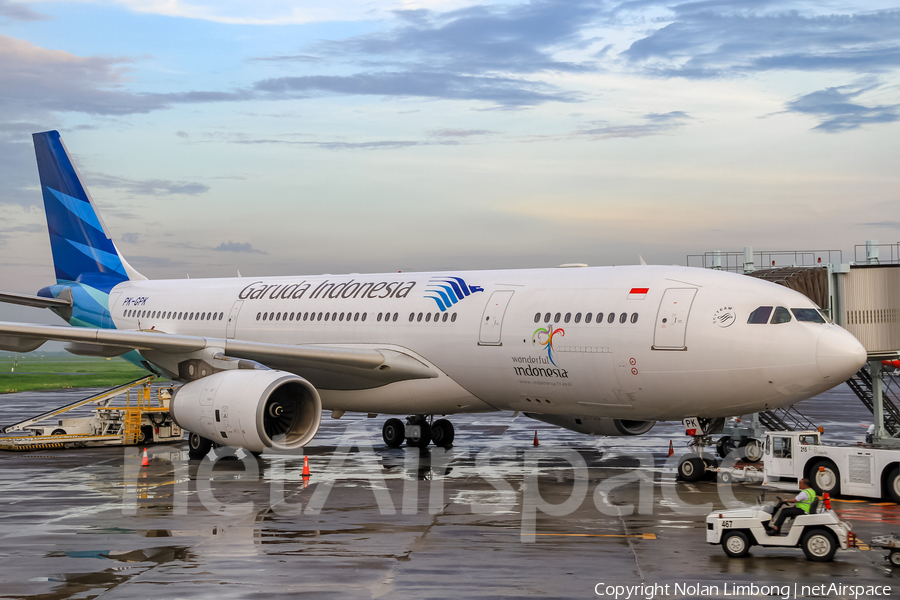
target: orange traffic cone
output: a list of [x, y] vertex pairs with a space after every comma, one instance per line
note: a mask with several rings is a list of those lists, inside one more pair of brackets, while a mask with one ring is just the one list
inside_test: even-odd
[[538, 437], [537, 430], [535, 430], [533, 445], [534, 446], [536, 447], [540, 445], [539, 442]]
[[302, 476], [304, 477], [308, 477], [311, 475], [309, 467], [308, 458], [306, 455], [304, 458], [304, 464], [302, 472]]
[[674, 449], [672, 441], [670, 439], [670, 443], [668, 451], [668, 457], [670, 457], [674, 455]]
[[145, 449], [144, 447], [142, 461], [141, 467], [145, 467], [149, 466], [149, 461], [147, 451], [146, 447]]

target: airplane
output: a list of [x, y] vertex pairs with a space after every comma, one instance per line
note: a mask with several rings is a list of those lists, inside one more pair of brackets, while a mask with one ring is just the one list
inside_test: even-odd
[[382, 435], [387, 446], [451, 446], [456, 433], [447, 415], [497, 411], [521, 412], [532, 418], [590, 434], [625, 436], [645, 434], [656, 422], [691, 418], [714, 419], [772, 409], [813, 397], [845, 381], [866, 362], [866, 349], [849, 333], [835, 324], [806, 296], [773, 283], [728, 272], [676, 266], [639, 266], [546, 268], [540, 269], [150, 280], [138, 273], [117, 249], [57, 130], [33, 134], [56, 281], [33, 295], [1, 293], [0, 301], [51, 309], [69, 326], [0, 322], [0, 349], [22, 352], [35, 350], [48, 340], [67, 342], [66, 350], [80, 355], [121, 357], [157, 375], [182, 383], [171, 400], [171, 416], [189, 435], [189, 456], [200, 459], [214, 446], [238, 446], [250, 452], [295, 450], [311, 442], [325, 410], [338, 419], [346, 412], [394, 415], [383, 423]]

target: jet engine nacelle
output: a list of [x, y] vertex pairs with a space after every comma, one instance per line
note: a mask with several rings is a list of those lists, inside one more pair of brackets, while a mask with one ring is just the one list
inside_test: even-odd
[[261, 452], [266, 449], [285, 450], [300, 448], [309, 442], [317, 432], [321, 419], [322, 405], [318, 392], [308, 381], [294, 374], [277, 370], [238, 370], [220, 372], [186, 384], [177, 390], [170, 402], [170, 413], [178, 425], [222, 445], [240, 447], [253, 452]]
[[657, 421], [643, 420], [630, 420], [588, 416], [523, 413], [528, 417], [584, 434], [608, 436], [632, 436], [641, 435], [651, 430]]

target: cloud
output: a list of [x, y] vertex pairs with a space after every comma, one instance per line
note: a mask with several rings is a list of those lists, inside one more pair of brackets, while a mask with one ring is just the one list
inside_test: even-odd
[[200, 183], [154, 179], [144, 180], [135, 180], [96, 173], [88, 173], [85, 178], [92, 185], [116, 189], [122, 189], [137, 195], [150, 195], [154, 196], [175, 194], [196, 195], [209, 191], [209, 187]]
[[300, 98], [326, 94], [369, 95], [460, 100], [479, 100], [491, 102], [504, 107], [519, 107], [535, 105], [550, 101], [573, 102], [577, 100], [574, 94], [562, 91], [550, 84], [513, 78], [463, 75], [437, 72], [407, 72], [386, 73], [361, 73], [348, 76], [306, 76], [273, 78], [255, 82], [254, 89], [268, 94], [272, 97], [289, 98]]
[[895, 229], [900, 229], [900, 221], [893, 221], [888, 220], [884, 221], [865, 223], [861, 223], [860, 226], [869, 227], [877, 227]]
[[249, 61], [270, 62], [300, 62], [309, 63], [322, 61], [323, 58], [309, 55], [301, 55], [282, 55], [258, 57], [253, 57], [249, 59]]
[[617, 125], [602, 123], [597, 127], [577, 131], [576, 135], [590, 137], [596, 139], [627, 138], [636, 138], [659, 135], [670, 133], [682, 127], [691, 117], [683, 111], [673, 111], [666, 113], [649, 113], [643, 116], [645, 123]]
[[493, 135], [497, 133], [496, 131], [477, 129], [470, 130], [449, 128], [447, 129], [430, 130], [428, 134], [435, 137], [450, 137], [463, 138], [475, 136]]
[[323, 54], [359, 60], [364, 56], [368, 60], [389, 65], [404, 65], [412, 71], [440, 71], [450, 73], [482, 74], [495, 73], [582, 72], [595, 70], [594, 63], [580, 63], [558, 59], [557, 55], [566, 50], [582, 48], [586, 41], [581, 33], [604, 14], [603, 2], [592, 0], [537, 0], [532, 2], [511, 4], [484, 4], [440, 13], [428, 10], [403, 10], [394, 12], [400, 24], [390, 30], [341, 40], [321, 43], [318, 47]]
[[[895, 9], [851, 14], [818, 15], [787, 10], [780, 4], [773, 7], [767, 2], [716, 2], [692, 2], [670, 5], [669, 9], [674, 13], [668, 23], [633, 43], [620, 55], [631, 63], [643, 65], [647, 71], [664, 76], [681, 76], [691, 78], [720, 77], [740, 73], [774, 70], [847, 70], [870, 73], [880, 72], [900, 66], [900, 41], [896, 33], [900, 27], [900, 10]], [[637, 8], [636, 3], [625, 3], [632, 8]]]
[[125, 242], [131, 244], [139, 244], [139, 237], [140, 237], [138, 233], [130, 232], [132, 233], [125, 233], [121, 234], [120, 239]]
[[222, 243], [212, 250], [219, 251], [249, 253], [268, 254], [260, 250], [254, 249], [250, 243], [241, 243], [228, 241]]
[[26, 21], [40, 21], [52, 19], [51, 17], [34, 11], [22, 4], [11, 2], [8, 0], [0, 0], [0, 17], [4, 17], [11, 20]]
[[813, 116], [819, 119], [821, 123], [813, 129], [829, 133], [835, 133], [859, 128], [866, 125], [898, 122], [900, 118], [900, 104], [886, 105], [866, 106], [853, 100], [874, 88], [868, 87], [852, 91], [846, 86], [828, 88], [807, 94], [787, 103], [786, 110], [790, 112]]

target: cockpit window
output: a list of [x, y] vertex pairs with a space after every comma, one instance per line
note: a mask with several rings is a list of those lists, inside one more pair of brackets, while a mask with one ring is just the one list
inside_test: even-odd
[[771, 321], [772, 324], [778, 324], [790, 322], [792, 319], [790, 312], [786, 308], [782, 307], [775, 307], [774, 315]]
[[748, 320], [748, 324], [767, 324], [773, 309], [771, 306], [761, 306], [753, 311], [750, 315]]
[[825, 324], [825, 320], [817, 309], [809, 308], [793, 308], [791, 310], [798, 321]]

